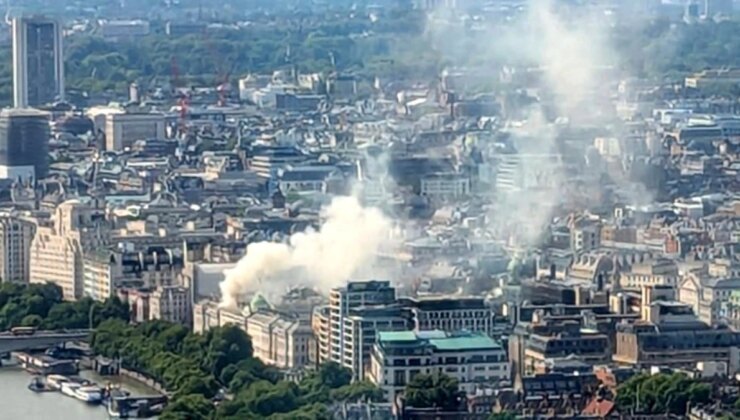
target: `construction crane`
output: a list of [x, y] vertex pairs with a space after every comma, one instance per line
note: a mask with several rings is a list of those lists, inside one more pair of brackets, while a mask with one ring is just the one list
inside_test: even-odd
[[175, 56], [171, 57], [171, 84], [174, 92], [178, 97], [179, 114], [178, 129], [180, 132], [184, 132], [184, 128], [190, 103], [190, 99], [187, 94], [178, 90], [181, 84], [179, 67]]

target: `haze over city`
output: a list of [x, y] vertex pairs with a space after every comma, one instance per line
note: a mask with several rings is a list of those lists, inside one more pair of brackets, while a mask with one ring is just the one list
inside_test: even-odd
[[740, 111], [740, 21], [734, 0], [31, 0], [0, 0], [4, 17], [0, 34], [0, 397], [3, 419], [157, 418], [163, 420], [330, 419], [731, 419], [740, 416]]

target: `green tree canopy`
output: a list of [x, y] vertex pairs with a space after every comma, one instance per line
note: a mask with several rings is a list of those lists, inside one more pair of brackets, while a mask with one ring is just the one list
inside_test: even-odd
[[336, 389], [331, 392], [331, 397], [333, 401], [348, 401], [353, 402], [357, 401], [376, 402], [384, 401], [384, 392], [374, 384], [368, 381], [360, 381], [349, 384]]
[[97, 325], [102, 319], [119, 319], [127, 321], [129, 317], [129, 307], [117, 298], [112, 298], [102, 302], [94, 302], [88, 297], [75, 302], [62, 302], [62, 289], [53, 283], [22, 285], [11, 283], [1, 283], [0, 288], [0, 330], [4, 330], [17, 326], [32, 326], [44, 329], [65, 329], [88, 328], [90, 318], [90, 309], [93, 308], [93, 324]]
[[162, 420], [206, 420], [210, 418], [214, 410], [213, 405], [208, 399], [200, 395], [187, 395], [176, 399], [166, 406], [164, 411], [158, 418]]
[[411, 407], [424, 408], [439, 408], [448, 411], [452, 411], [456, 410], [460, 407], [463, 396], [459, 389], [459, 384], [457, 380], [449, 376], [439, 373], [431, 374], [418, 374], [407, 385], [405, 391], [406, 404]]
[[689, 378], [683, 374], [675, 373], [676, 374], [639, 375], [632, 377], [618, 388], [617, 395], [615, 402], [619, 410], [623, 412], [630, 412], [634, 410], [639, 413], [654, 414], [663, 414], [667, 412], [679, 415], [684, 415], [688, 404], [705, 403], [710, 402], [711, 386]]

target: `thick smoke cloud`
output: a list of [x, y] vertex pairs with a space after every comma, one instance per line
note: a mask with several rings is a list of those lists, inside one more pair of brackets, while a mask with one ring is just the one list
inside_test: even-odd
[[269, 294], [296, 284], [310, 285], [325, 292], [331, 288], [342, 284], [355, 275], [371, 266], [379, 249], [390, 236], [392, 223], [376, 208], [364, 208], [355, 197], [337, 197], [323, 210], [324, 221], [319, 230], [310, 230], [292, 235], [287, 243], [258, 242], [248, 245], [247, 252], [234, 269], [228, 271], [225, 279], [220, 285], [223, 307], [236, 307], [239, 300], [246, 292], [259, 290]]

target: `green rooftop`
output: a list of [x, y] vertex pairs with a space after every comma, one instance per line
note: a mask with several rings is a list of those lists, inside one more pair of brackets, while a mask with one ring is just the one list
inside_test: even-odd
[[403, 344], [418, 342], [427, 343], [440, 351], [480, 350], [495, 349], [502, 348], [499, 342], [482, 333], [461, 332], [453, 333], [447, 333], [437, 330], [420, 332], [410, 331], [378, 332], [378, 338], [379, 342]]
[[250, 306], [251, 310], [255, 312], [261, 310], [268, 310], [273, 308], [270, 304], [262, 294], [258, 292], [254, 296], [250, 302]]
[[415, 331], [390, 331], [384, 332], [380, 331], [382, 332], [378, 332], [378, 340], [382, 342], [413, 342], [418, 340]]
[[464, 336], [455, 336], [443, 338], [434, 338], [429, 340], [430, 344], [440, 351], [478, 350], [497, 349], [502, 346], [495, 340], [483, 334], [471, 334]]

